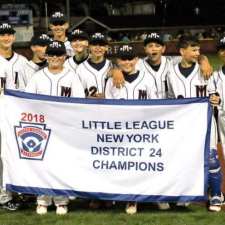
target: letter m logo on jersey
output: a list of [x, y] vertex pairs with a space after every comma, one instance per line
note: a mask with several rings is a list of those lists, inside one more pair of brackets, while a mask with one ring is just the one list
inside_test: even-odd
[[207, 95], [207, 85], [196, 85], [196, 97], [206, 97]]
[[20, 122], [20, 126], [14, 126], [15, 132], [19, 153], [19, 155], [21, 159], [37, 160], [43, 160], [45, 154], [49, 139], [51, 131], [50, 129], [46, 129], [46, 124], [42, 124], [30, 123]]

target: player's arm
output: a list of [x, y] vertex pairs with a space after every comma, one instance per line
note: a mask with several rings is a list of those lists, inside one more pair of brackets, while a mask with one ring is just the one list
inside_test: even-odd
[[213, 73], [213, 69], [212, 66], [211, 66], [207, 56], [203, 55], [200, 55], [198, 60], [198, 64], [199, 63], [202, 76], [206, 79], [210, 79], [209, 78], [212, 74]]
[[112, 77], [113, 85], [114, 86], [118, 88], [120, 88], [124, 86], [125, 82], [125, 80], [122, 72], [118, 67], [114, 66], [114, 67], [110, 69], [109, 73], [109, 77]]
[[108, 99], [113, 99], [112, 92], [111, 91], [113, 87], [113, 78], [109, 78], [106, 83], [105, 92], [105, 98]]
[[176, 96], [173, 89], [172, 80], [170, 76], [173, 76], [169, 73], [168, 73], [166, 78], [167, 90], [167, 98], [176, 98]]
[[30, 80], [27, 85], [25, 89], [25, 92], [32, 93], [36, 94], [37, 92], [37, 91], [36, 76], [34, 75]]
[[147, 82], [148, 98], [149, 99], [158, 99], [157, 89], [156, 86], [155, 82], [152, 78], [151, 76], [148, 76]]
[[221, 98], [218, 91], [217, 85], [218, 73], [216, 72], [214, 72], [212, 76], [209, 78], [207, 88], [209, 95], [209, 99], [210, 103], [214, 106], [217, 106], [221, 104]]

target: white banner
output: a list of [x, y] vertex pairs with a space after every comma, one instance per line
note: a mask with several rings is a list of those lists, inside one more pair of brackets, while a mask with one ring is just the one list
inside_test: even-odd
[[26, 193], [56, 195], [76, 195], [82, 197], [128, 201], [200, 201], [206, 199], [207, 180], [210, 126], [211, 122], [211, 109], [207, 99], [157, 100], [140, 101], [132, 100], [100, 100], [67, 98], [36, 95], [13, 91], [6, 91], [2, 101], [3, 108], [2, 149], [2, 156], [4, 163], [4, 184], [7, 189], [12, 191]]

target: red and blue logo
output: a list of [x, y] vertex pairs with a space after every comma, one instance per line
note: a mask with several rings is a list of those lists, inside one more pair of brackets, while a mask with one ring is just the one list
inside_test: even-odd
[[51, 132], [51, 130], [50, 129], [46, 129], [46, 124], [20, 122], [20, 126], [16, 126], [14, 127], [19, 153], [20, 158], [23, 159], [39, 160], [43, 160], [47, 147]]

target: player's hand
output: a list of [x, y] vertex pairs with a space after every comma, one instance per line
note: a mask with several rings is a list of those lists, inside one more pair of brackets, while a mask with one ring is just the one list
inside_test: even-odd
[[212, 94], [209, 99], [210, 103], [214, 106], [215, 106], [219, 105], [221, 100], [220, 98], [221, 97], [215, 94]]
[[89, 96], [86, 98], [95, 99], [104, 99], [105, 97], [103, 93], [98, 93], [93, 96]]
[[113, 85], [117, 88], [120, 88], [124, 86], [125, 82], [123, 74], [121, 70], [119, 69], [114, 68], [116, 69], [112, 69], [111, 73], [113, 81]]
[[98, 93], [94, 96], [99, 99], [104, 99], [105, 97], [103, 93]]
[[209, 62], [208, 58], [204, 55], [200, 55], [199, 58], [198, 62], [199, 60], [199, 62], [201, 73], [205, 79], [209, 79], [209, 78], [212, 74], [213, 73], [213, 69]]

